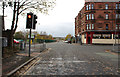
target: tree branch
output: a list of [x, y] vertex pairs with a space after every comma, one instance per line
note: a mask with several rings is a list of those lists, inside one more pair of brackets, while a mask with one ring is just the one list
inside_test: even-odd
[[32, 4], [28, 5], [29, 3], [24, 4], [23, 6], [29, 6], [34, 5], [34, 7], [36, 3], [33, 3], [29, 2]]
[[30, 0], [27, 0], [25, 1], [21, 4], [19, 8], [20, 8], [28, 1]]
[[17, 11], [16, 20], [15, 27], [13, 33], [14, 34], [17, 28], [18, 19], [19, 13], [19, 2], [18, 4]]
[[30, 8], [38, 9], [33, 6], [29, 6], [31, 7], [28, 7], [20, 11], [19, 14], [20, 14], [24, 11]]
[[16, 12], [15, 8], [16, 10], [16, 1], [14, 4], [13, 16], [12, 24], [11, 29], [12, 31], [14, 27], [15, 18]]

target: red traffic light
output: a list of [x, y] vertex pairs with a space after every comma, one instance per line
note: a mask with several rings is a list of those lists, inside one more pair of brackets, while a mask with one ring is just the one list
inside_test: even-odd
[[28, 18], [31, 18], [31, 15], [28, 15]]
[[33, 13], [27, 13], [27, 14], [26, 27], [28, 29], [32, 29], [33, 27]]

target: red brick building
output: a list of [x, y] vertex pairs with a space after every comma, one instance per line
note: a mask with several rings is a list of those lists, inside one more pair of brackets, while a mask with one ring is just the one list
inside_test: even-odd
[[75, 19], [75, 34], [76, 38], [80, 37], [80, 38], [82, 42], [82, 43], [91, 44], [97, 43], [112, 44], [117, 43], [120, 41], [118, 40], [120, 36], [120, 4], [119, 0], [102, 0], [104, 1], [100, 0], [86, 0], [84, 7], [81, 9]]

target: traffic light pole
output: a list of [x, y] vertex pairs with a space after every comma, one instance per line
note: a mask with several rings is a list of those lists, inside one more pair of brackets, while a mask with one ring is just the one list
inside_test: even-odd
[[29, 53], [28, 54], [30, 58], [31, 50], [31, 29], [35, 29], [35, 26], [37, 22], [37, 20], [36, 22], [37, 16], [32, 13], [27, 13], [26, 28], [29, 29], [30, 29], [29, 38]]
[[31, 30], [30, 28], [29, 40], [29, 56], [30, 58], [31, 50]]

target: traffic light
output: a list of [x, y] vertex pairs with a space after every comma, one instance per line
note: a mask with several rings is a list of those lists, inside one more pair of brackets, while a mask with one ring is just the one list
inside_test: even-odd
[[33, 25], [33, 13], [27, 13], [27, 19], [26, 24], [26, 28], [30, 29], [34, 28], [32, 27]]
[[33, 20], [33, 29], [37, 28], [36, 27], [37, 19], [36, 21], [37, 17], [38, 16], [34, 15]]

